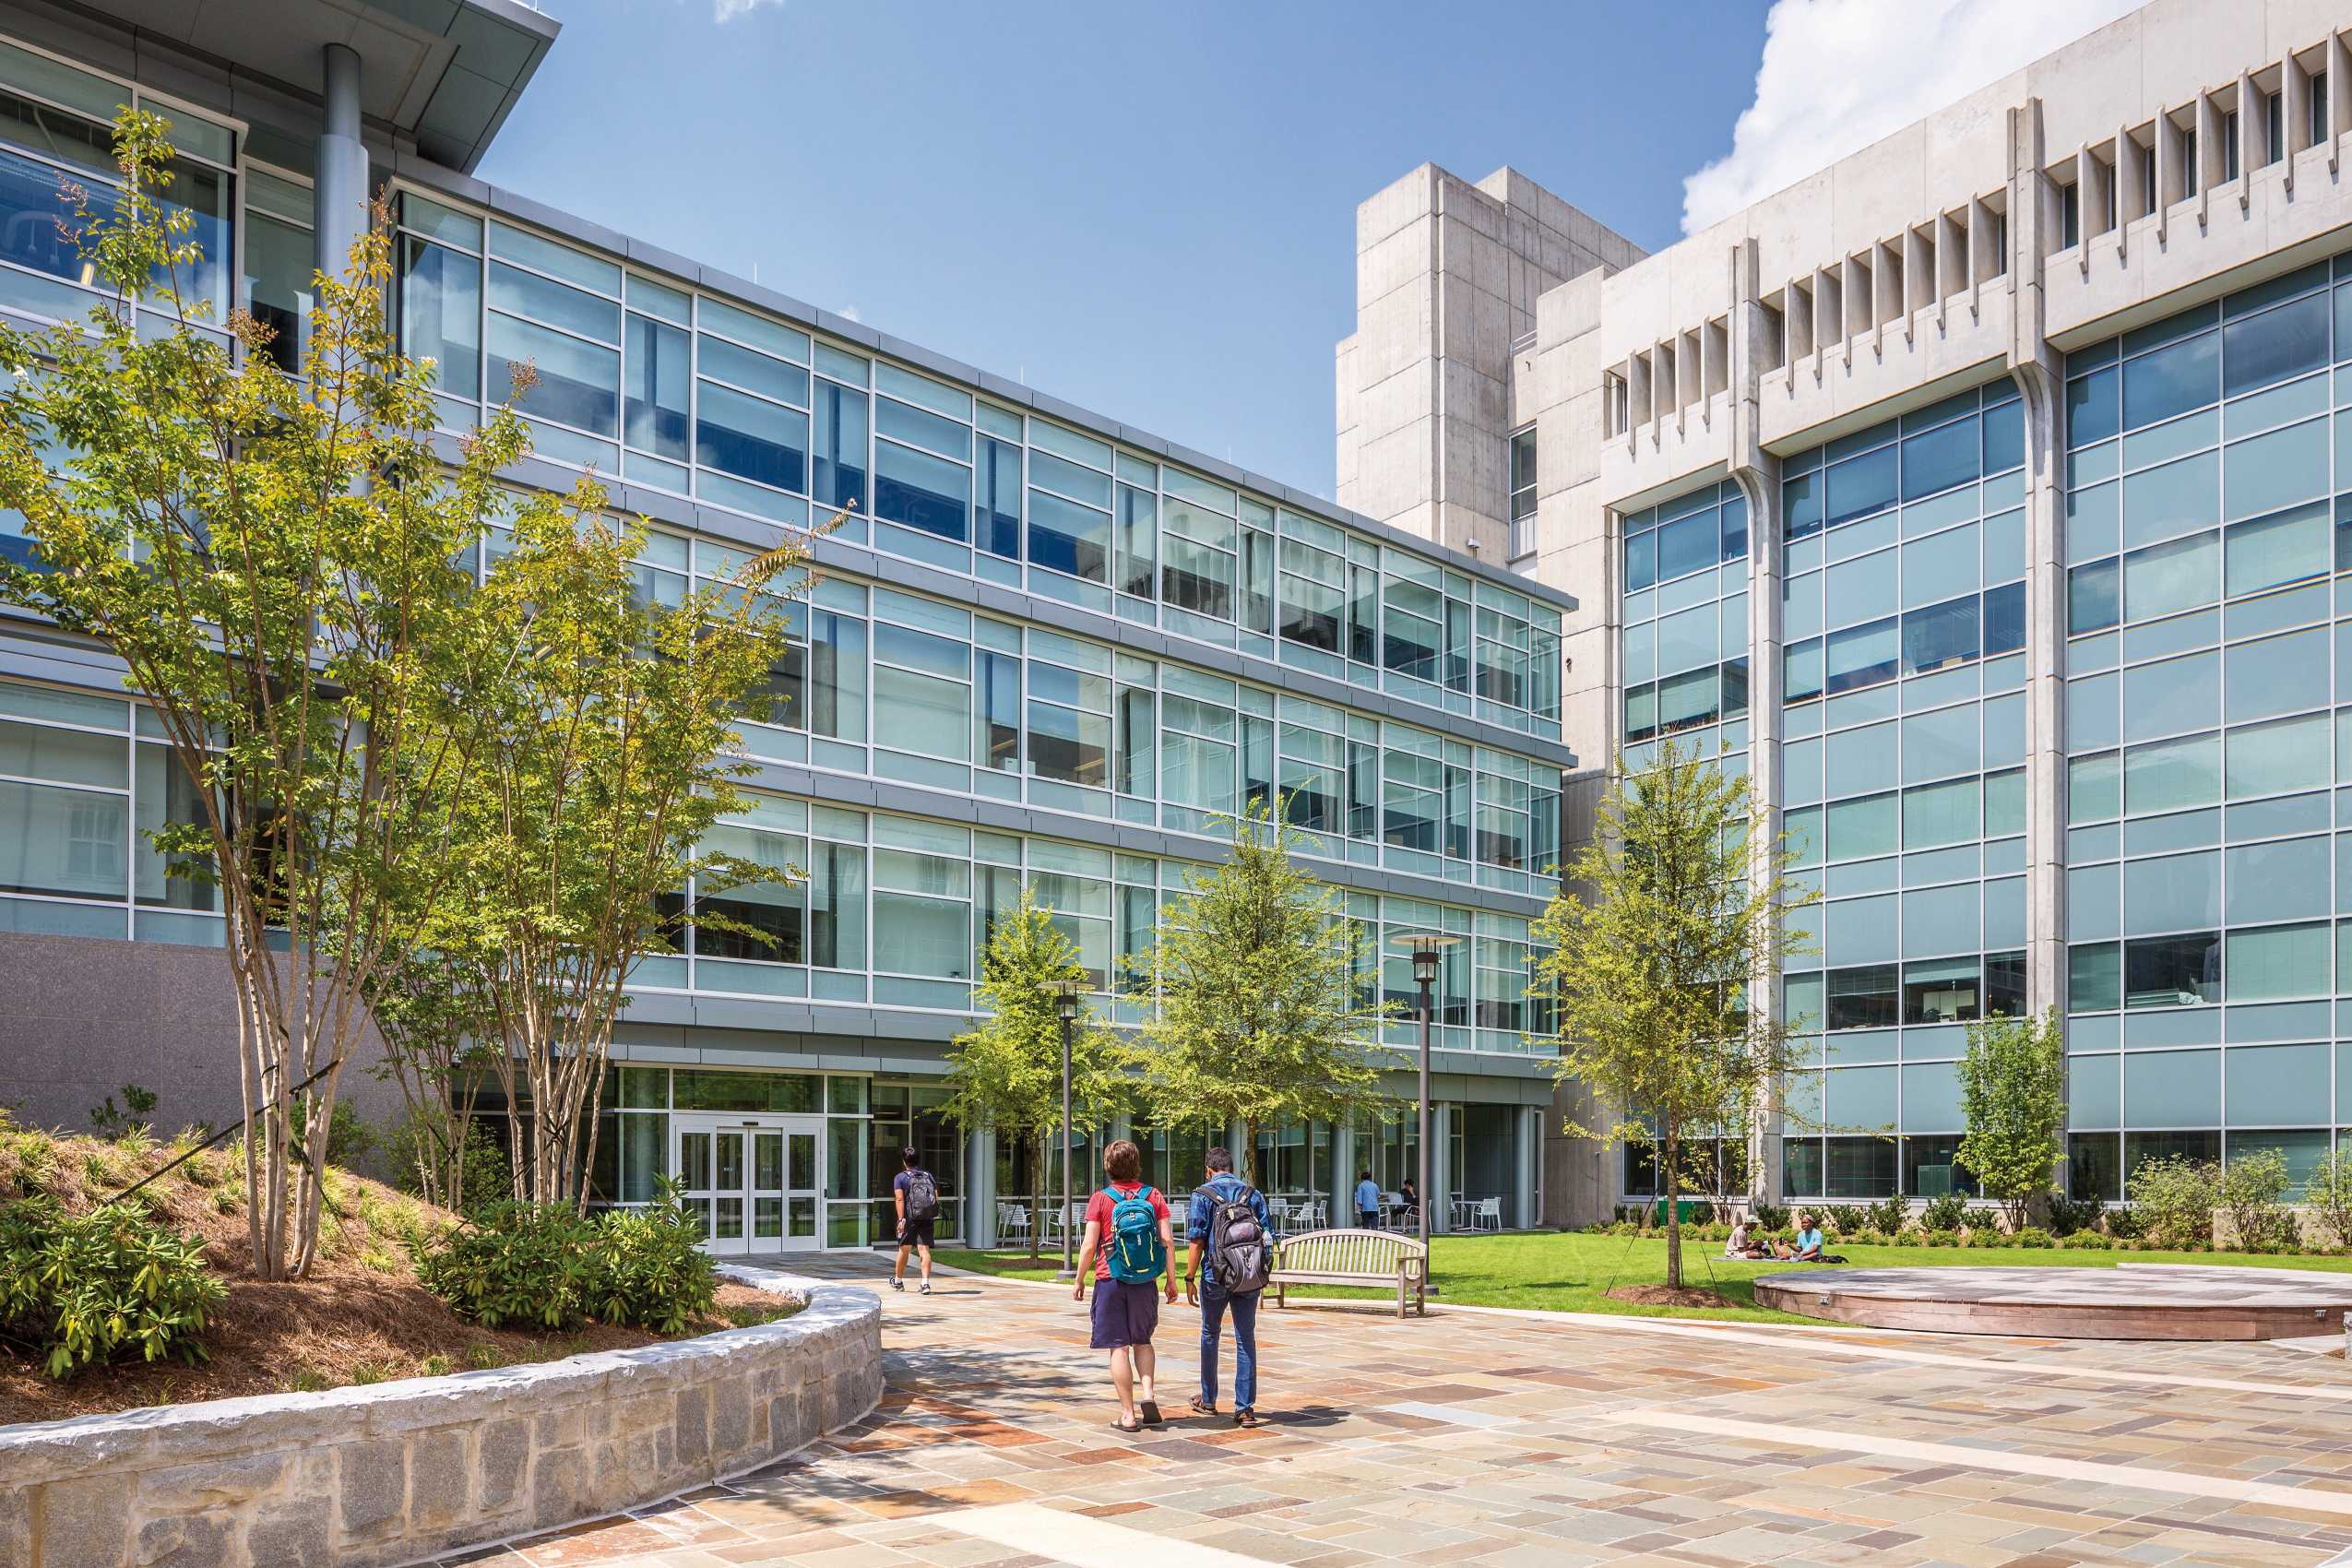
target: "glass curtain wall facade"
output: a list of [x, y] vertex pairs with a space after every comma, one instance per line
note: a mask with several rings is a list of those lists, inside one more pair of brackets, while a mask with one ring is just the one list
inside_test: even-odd
[[2352, 763], [2350, 700], [2352, 581], [2352, 267], [2340, 255], [2071, 354], [2067, 365], [2067, 1008], [2071, 1084], [2069, 1163], [2076, 1194], [2114, 1198], [2142, 1158], [2178, 1152], [2213, 1159], [2273, 1147], [2302, 1176], [2352, 1122], [2352, 1051], [2334, 998], [2352, 981], [2352, 964], [2339, 965], [2339, 914], [2352, 911], [2337, 784]]
[[[1217, 818], [1278, 797], [1369, 943], [1365, 982], [1411, 1004], [1419, 993], [1384, 939], [1408, 929], [1458, 934], [1435, 995], [1437, 1048], [1491, 1063], [1515, 1105], [1550, 1045], [1549, 1017], [1526, 998], [1531, 917], [1558, 887], [1562, 598], [1271, 486], [1261, 492], [1171, 462], [1159, 443], [1053, 417], [802, 322], [428, 189], [397, 192], [393, 311], [404, 349], [434, 363], [444, 428], [469, 430], [531, 364], [537, 383], [522, 403], [541, 460], [620, 479], [651, 513], [636, 591], [659, 604], [737, 566], [760, 539], [847, 512], [812, 597], [785, 606], [790, 644], [768, 676], [772, 721], [742, 726], [754, 777], [743, 813], [714, 829], [715, 846], [777, 871], [777, 879], [713, 894], [711, 906], [765, 939], [697, 926], [692, 885], [669, 900], [679, 948], [641, 966], [632, 1016], [689, 1020], [709, 1006], [773, 1043], [771, 1070], [694, 1068], [629, 1063], [612, 1076], [596, 1174], [600, 1196], [638, 1203], [687, 1148], [717, 1184], [746, 1183], [710, 1212], [741, 1239], [853, 1245], [887, 1230], [888, 1177], [905, 1143], [932, 1161], [959, 1234], [969, 1172], [934, 1074], [820, 1072], [788, 1035], [866, 1032], [932, 1059], [968, 1019], [990, 922], [1028, 887], [1075, 944], [1107, 1010], [1132, 1024], [1151, 1006], [1123, 959], [1149, 950], [1162, 906], [1224, 837]], [[164, 865], [148, 835], [195, 814], [189, 788], [145, 708], [101, 678], [85, 687], [0, 664], [0, 932], [219, 946], [222, 926], [209, 889]], [[72, 258], [50, 246], [60, 175], [104, 187], [108, 118], [133, 92], [113, 79], [0, 42], [0, 196], [15, 216], [0, 246], [0, 309], [30, 320], [71, 318], [96, 301]], [[219, 315], [243, 305], [278, 328], [271, 357], [294, 369], [310, 312], [310, 190], [298, 177], [250, 162], [239, 130], [171, 104], [184, 159], [172, 187], [211, 258], [195, 284]], [[1331, 1187], [1332, 1129], [1270, 1129], [1263, 1154], [1287, 1187]], [[999, 1145], [998, 1194], [1027, 1184], [1026, 1154]], [[741, 1114], [775, 1123], [747, 1136], [683, 1121]], [[31, 561], [21, 520], [0, 515], [0, 551]], [[1200, 1134], [1150, 1134], [1180, 1164]], [[506, 545], [493, 531], [473, 563], [488, 572]]]
[[[2066, 360], [2062, 620], [2063, 738], [2064, 1012], [2069, 1056], [2068, 1187], [2076, 1197], [2121, 1200], [2130, 1170], [2149, 1157], [2280, 1150], [2300, 1178], [2352, 1128], [2352, 689], [2341, 684], [2351, 649], [2352, 456], [2352, 255], [2321, 262], [2074, 351]], [[2023, 404], [2006, 377], [1782, 459], [1782, 754], [1776, 804], [1803, 883], [1822, 897], [1807, 919], [1818, 953], [1795, 960], [1784, 981], [1784, 1012], [1807, 1053], [1773, 1148], [1789, 1198], [1928, 1197], [1971, 1182], [1954, 1155], [1963, 1127], [1955, 1067], [1969, 1020], [2026, 1009], [2026, 529]], [[1670, 740], [1745, 769], [1749, 573], [1742, 503], [1724, 482], [1621, 517], [1623, 734], [1636, 764]], [[1655, 1190], [1650, 1165], [1629, 1153], [1619, 1177], [1622, 1196]]]

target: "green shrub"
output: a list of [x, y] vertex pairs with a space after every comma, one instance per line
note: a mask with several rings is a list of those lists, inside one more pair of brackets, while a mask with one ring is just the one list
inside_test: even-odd
[[2120, 1240], [2135, 1240], [2143, 1236], [2143, 1221], [2136, 1209], [2128, 1206], [2107, 1210], [2103, 1218], [2103, 1227], [2108, 1236]]
[[2057, 1244], [2060, 1248], [2073, 1250], [2110, 1250], [2115, 1244], [2109, 1238], [2096, 1230], [2083, 1229], [2059, 1239]]
[[2293, 1184], [2283, 1152], [2274, 1147], [2232, 1154], [2223, 1170], [2218, 1190], [2219, 1206], [2228, 1217], [2236, 1245], [2239, 1250], [2261, 1252], [2293, 1248], [2299, 1241], [2299, 1231], [2286, 1201]]
[[1964, 1220], [1966, 1210], [1966, 1194], [1954, 1191], [1928, 1200], [1919, 1217], [1920, 1227], [1928, 1232], [1947, 1234], [1957, 1231]]
[[1760, 1201], [1751, 1205], [1750, 1215], [1753, 1223], [1766, 1231], [1776, 1231], [1787, 1228], [1790, 1219], [1790, 1210], [1784, 1206]]
[[1923, 1241], [1926, 1246], [1937, 1248], [1948, 1248], [1959, 1245], [1958, 1237], [1952, 1230], [1936, 1229], [1924, 1232]]
[[2097, 1199], [2073, 1199], [2054, 1193], [2048, 1200], [2049, 1217], [2048, 1229], [2054, 1237], [2063, 1238], [2095, 1227], [2101, 1217], [2103, 1206]]
[[2016, 1247], [2031, 1249], [2049, 1249], [2053, 1245], [2052, 1237], [2044, 1229], [2038, 1227], [2025, 1226], [2008, 1235], [2007, 1244]]
[[481, 1218], [451, 1227], [428, 1241], [416, 1266], [420, 1280], [461, 1316], [489, 1327], [518, 1323], [571, 1333], [589, 1319], [674, 1335], [713, 1311], [718, 1280], [714, 1263], [695, 1246], [701, 1234], [673, 1182], [664, 1182], [659, 1201], [645, 1209], [581, 1217], [568, 1205], [500, 1204]]
[[535, 1205], [510, 1201], [491, 1206], [479, 1220], [469, 1218], [435, 1237], [417, 1262], [418, 1278], [461, 1316], [492, 1328], [517, 1323], [570, 1332], [586, 1321], [589, 1298], [602, 1275], [596, 1225], [567, 1204]]
[[608, 1212], [598, 1223], [601, 1276], [591, 1301], [596, 1316], [605, 1322], [673, 1335], [682, 1332], [692, 1320], [710, 1315], [715, 1304], [717, 1272], [711, 1258], [695, 1247], [701, 1234], [699, 1223], [683, 1206], [683, 1184], [666, 1177], [660, 1182], [659, 1201], [643, 1209]]
[[2319, 1235], [2314, 1239], [2335, 1252], [2352, 1249], [2352, 1146], [2322, 1157], [2305, 1185], [2304, 1199], [2317, 1222]]
[[1889, 1237], [1901, 1233], [1910, 1223], [1908, 1203], [1901, 1195], [1892, 1195], [1870, 1206], [1867, 1211], [1869, 1226]]
[[51, 1377], [61, 1378], [136, 1350], [149, 1362], [172, 1355], [192, 1364], [205, 1356], [200, 1337], [208, 1315], [225, 1297], [226, 1289], [206, 1265], [199, 1241], [174, 1233], [130, 1206], [108, 1205], [84, 1216], [69, 1216], [52, 1199], [37, 1196], [0, 1206], [0, 1338], [30, 1347]]
[[2145, 1158], [2129, 1176], [2129, 1194], [2134, 1206], [2139, 1232], [2160, 1249], [2192, 1250], [2211, 1245], [2214, 1212], [2219, 1200], [2221, 1171], [2216, 1165], [2182, 1157]]

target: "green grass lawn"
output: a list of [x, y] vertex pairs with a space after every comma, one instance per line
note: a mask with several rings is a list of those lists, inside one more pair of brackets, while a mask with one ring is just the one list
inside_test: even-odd
[[[1610, 1300], [1603, 1292], [1611, 1286], [1665, 1283], [1664, 1239], [1562, 1233], [1433, 1238], [1432, 1279], [1445, 1302], [1558, 1311], [1792, 1322], [1812, 1321], [1755, 1306], [1752, 1281], [1759, 1275], [1800, 1266], [1776, 1263], [1727, 1263], [1720, 1258], [1721, 1241], [1687, 1241], [1683, 1250], [1684, 1283], [1716, 1289], [1737, 1305], [1721, 1309], [1648, 1307]], [[1939, 1248], [1836, 1244], [1832, 1248], [1854, 1265], [2114, 1267], [2120, 1262], [2166, 1262], [2352, 1271], [2352, 1257], [2002, 1248]], [[937, 1261], [956, 1267], [1020, 1278], [1051, 1279], [1059, 1256], [1049, 1253], [1032, 1268], [1025, 1251], [982, 1252], [943, 1248]], [[1300, 1295], [1379, 1299], [1381, 1292], [1319, 1289], [1293, 1292]]]

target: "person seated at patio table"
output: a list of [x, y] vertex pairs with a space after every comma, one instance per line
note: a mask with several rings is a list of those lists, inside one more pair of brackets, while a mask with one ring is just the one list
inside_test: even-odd
[[1804, 1262], [1822, 1262], [1824, 1240], [1814, 1217], [1810, 1212], [1800, 1216], [1800, 1228], [1796, 1236], [1794, 1251], [1787, 1254], [1790, 1261]]
[[1408, 1179], [1400, 1182], [1399, 1195], [1402, 1201], [1402, 1206], [1398, 1218], [1400, 1228], [1410, 1228], [1415, 1225], [1420, 1205], [1420, 1197], [1413, 1182]]

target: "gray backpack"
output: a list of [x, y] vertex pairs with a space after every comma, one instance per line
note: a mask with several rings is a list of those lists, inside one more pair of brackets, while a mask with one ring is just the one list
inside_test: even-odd
[[1251, 1202], [1253, 1192], [1246, 1186], [1231, 1200], [1218, 1201], [1213, 1192], [1206, 1259], [1223, 1292], [1230, 1296], [1259, 1291], [1268, 1284], [1272, 1265], [1272, 1243]]

